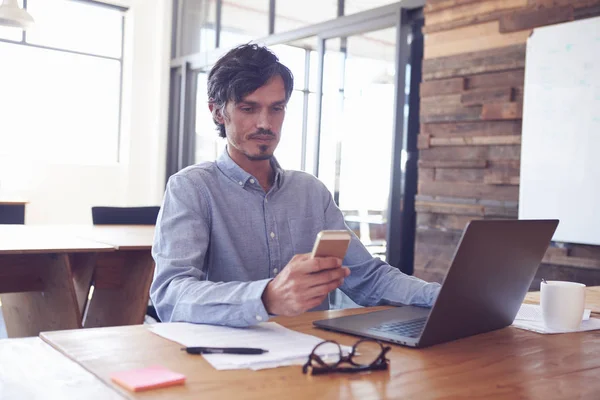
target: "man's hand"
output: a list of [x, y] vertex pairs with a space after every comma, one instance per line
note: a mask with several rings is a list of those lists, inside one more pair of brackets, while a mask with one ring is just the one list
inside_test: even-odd
[[342, 267], [342, 260], [338, 258], [326, 257], [310, 258], [310, 254], [301, 254], [294, 256], [285, 268], [267, 285], [262, 297], [263, 303], [268, 313], [277, 315], [296, 316], [320, 304], [331, 291], [342, 285], [345, 277], [349, 276], [350, 270], [346, 267]]

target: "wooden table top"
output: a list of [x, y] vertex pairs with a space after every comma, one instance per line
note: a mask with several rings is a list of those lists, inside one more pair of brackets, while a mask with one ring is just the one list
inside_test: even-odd
[[21, 339], [0, 339], [0, 398], [7, 400], [36, 399], [96, 399], [101, 400], [124, 399], [118, 393], [104, 384], [78, 364], [67, 358], [40, 339], [36, 337]]
[[43, 226], [15, 225], [0, 225], [0, 255], [5, 254], [27, 254], [50, 253], [102, 252], [115, 250], [114, 246], [99, 242], [85, 239], [71, 235]]
[[56, 228], [61, 229], [65, 232], [68, 232], [78, 237], [114, 246], [120, 250], [150, 250], [153, 243], [155, 225], [81, 225], [63, 226], [57, 225]]
[[0, 205], [24, 205], [29, 203], [29, 201], [20, 198], [4, 197], [0, 197]]
[[135, 225], [0, 225], [0, 254], [51, 253], [112, 251], [116, 249], [121, 250], [150, 250], [152, 246], [155, 226]]
[[[180, 351], [180, 345], [153, 334], [144, 326], [137, 326], [46, 332], [39, 335], [47, 342], [80, 364], [109, 385], [130, 398], [159, 399], [217, 399], [244, 398], [261, 400], [275, 398], [297, 399], [440, 398], [533, 398], [556, 399], [584, 397], [600, 399], [600, 336], [597, 331], [557, 335], [543, 335], [511, 327], [423, 349], [414, 349], [392, 345], [389, 371], [378, 371], [366, 374], [334, 374], [322, 376], [303, 375], [300, 366], [283, 367], [258, 371], [242, 370], [216, 371], [200, 356], [189, 355]], [[151, 366], [158, 364], [187, 375], [186, 385], [137, 393], [129, 392], [113, 384], [108, 376], [118, 370]], [[307, 313], [295, 318], [279, 317], [273, 320], [291, 329], [349, 345], [356, 343], [357, 337], [320, 330], [311, 326], [314, 320], [373, 311], [387, 307], [375, 307]]]

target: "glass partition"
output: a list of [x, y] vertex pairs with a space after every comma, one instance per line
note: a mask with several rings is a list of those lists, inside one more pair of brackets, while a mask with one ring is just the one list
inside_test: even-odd
[[339, 50], [330, 50], [327, 45], [324, 61], [323, 94], [319, 163], [319, 177], [333, 193], [334, 198], [345, 215], [348, 224], [372, 253], [384, 258], [386, 251], [386, 218], [388, 205], [395, 110], [394, 98], [395, 92], [395, 27], [342, 38], [329, 39]]

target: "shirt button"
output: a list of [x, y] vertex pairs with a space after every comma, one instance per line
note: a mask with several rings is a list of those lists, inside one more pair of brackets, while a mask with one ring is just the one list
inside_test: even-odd
[[241, 187], [243, 184], [243, 183], [244, 182], [240, 181], [238, 182]]
[[250, 179], [250, 183], [254, 184], [255, 182], [255, 180], [254, 179]]
[[278, 269], [276, 268], [274, 268], [273, 271], [276, 275], [278, 273]]
[[274, 232], [271, 232], [270, 235], [271, 238], [275, 238], [275, 236]]
[[262, 321], [263, 319], [260, 315], [256, 315], [256, 320], [258, 321]]

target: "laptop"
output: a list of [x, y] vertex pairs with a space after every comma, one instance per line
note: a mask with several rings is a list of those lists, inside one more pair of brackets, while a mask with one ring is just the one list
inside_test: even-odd
[[551, 240], [559, 220], [478, 220], [469, 222], [463, 233], [438, 296], [432, 308], [405, 306], [357, 315], [314, 321], [314, 325], [319, 328], [361, 336], [413, 347], [425, 347], [499, 329], [512, 324]]

